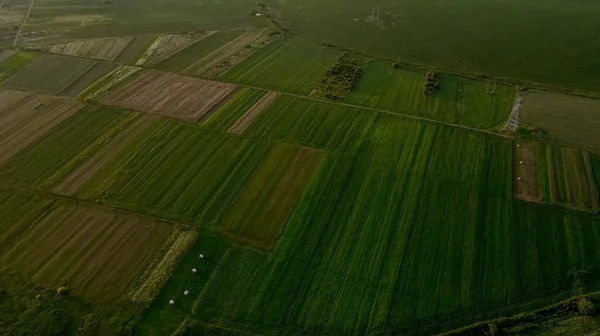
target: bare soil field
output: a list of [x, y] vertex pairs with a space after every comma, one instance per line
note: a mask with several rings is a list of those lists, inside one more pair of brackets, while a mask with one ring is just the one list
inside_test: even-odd
[[126, 37], [105, 38], [88, 40], [57, 44], [50, 47], [49, 52], [64, 55], [113, 61], [117, 59], [118, 57], [132, 41], [133, 37], [126, 36]]
[[211, 31], [209, 32], [182, 34], [170, 34], [159, 36], [138, 60], [135, 65], [140, 66], [152, 67], [154, 66], [178, 52], [182, 49], [194, 43], [215, 33], [216, 32]]
[[235, 89], [234, 85], [214, 82], [163, 72], [151, 70], [144, 73], [123, 86], [107, 94], [100, 99], [100, 103], [132, 109], [139, 111], [168, 116], [190, 121], [195, 121], [200, 118], [222, 99], [228, 95]]
[[235, 39], [209, 54], [203, 57], [191, 65], [184, 69], [181, 73], [190, 75], [214, 78], [242, 61], [253, 53], [256, 52], [257, 48], [253, 48], [252, 44], [263, 36], [265, 29], [257, 29], [248, 31]]
[[7, 265], [39, 282], [52, 287], [68, 286], [75, 292], [89, 297], [106, 299], [119, 297], [124, 294], [152, 260], [158, 257], [157, 253], [173, 233], [173, 225], [115, 211], [74, 204], [62, 204], [54, 210], [22, 236], [21, 240], [4, 254], [1, 259], [3, 265]]
[[[25, 93], [13, 91], [3, 91], [0, 95], [0, 105], [2, 108], [0, 115], [0, 163], [4, 163], [14, 155], [31, 144], [46, 133], [79, 110], [84, 105], [78, 101], [55, 97], [47, 95], [30, 95]], [[20, 102], [24, 102], [15, 108], [11, 107]], [[13, 104], [5, 104], [11, 100]]]
[[94, 66], [97, 62], [90, 60], [71, 58], [54, 55], [44, 55], [20, 70], [2, 84], [6, 87], [38, 91], [55, 94], [62, 92]]
[[269, 92], [264, 96], [243, 115], [228, 131], [230, 133], [237, 134], [241, 134], [258, 116], [264, 109], [268, 106], [278, 97], [279, 97], [279, 93], [273, 92]]
[[128, 127], [123, 130], [96, 154], [81, 165], [62, 181], [58, 186], [53, 189], [54, 192], [65, 195], [72, 195], [86, 182], [100, 170], [104, 164], [120, 155], [122, 150], [134, 141], [141, 132], [149, 126], [156, 116], [147, 114], [143, 114], [138, 120], [133, 123]]
[[101, 78], [117, 68], [118, 66], [117, 64], [105, 62], [98, 62], [88, 71], [74, 82], [66, 89], [59, 94], [66, 96], [75, 97]]
[[531, 202], [540, 202], [540, 190], [538, 174], [538, 142], [521, 140], [516, 142], [515, 149], [514, 172], [515, 176], [514, 181], [514, 188], [515, 196], [519, 199]]

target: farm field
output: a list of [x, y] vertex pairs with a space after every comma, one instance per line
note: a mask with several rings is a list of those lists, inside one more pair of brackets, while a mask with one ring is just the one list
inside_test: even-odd
[[71, 100], [44, 95], [25, 93], [27, 92], [6, 90], [7, 91], [0, 91], [0, 126], [3, 130], [0, 134], [0, 164], [5, 163], [12, 157], [31, 144], [65, 120], [70, 117], [79, 110], [82, 106], [79, 102]]
[[157, 65], [156, 68], [162, 70], [174, 72], [180, 72], [192, 65], [199, 60], [245, 33], [244, 31], [225, 31], [221, 32], [216, 32], [178, 52]]
[[295, 204], [301, 194], [320, 158], [322, 152], [310, 148], [284, 144], [276, 144], [265, 158], [232, 206], [219, 228], [221, 232], [237, 241], [269, 251], [272, 248]]
[[250, 89], [251, 88], [244, 88], [220, 107], [214, 114], [202, 124], [224, 132], [235, 124], [234, 123], [259, 101], [265, 96], [266, 91]]
[[151, 67], [163, 61], [189, 45], [212, 34], [214, 32], [201, 32], [197, 33], [173, 34], [166, 34], [158, 36], [156, 39], [144, 53], [136, 62], [136, 66], [142, 66]]
[[219, 219], [233, 201], [269, 147], [266, 143], [246, 140], [216, 133], [199, 127], [171, 121], [161, 121], [155, 123], [141, 134], [143, 143], [132, 153], [124, 152], [127, 156], [121, 160], [115, 160], [110, 166], [106, 166], [77, 192], [86, 198], [95, 200], [98, 196], [104, 204], [110, 204], [144, 213], [185, 222], [204, 223], [210, 224]]
[[[50, 187], [58, 182], [79, 164], [99, 150], [105, 143], [136, 117], [134, 113], [92, 106], [85, 107], [74, 114], [73, 106], [67, 105], [58, 107], [57, 115], [68, 113], [73, 114], [69, 118], [63, 117], [64, 121], [33, 142], [29, 140], [31, 144], [12, 156], [0, 166], [0, 177], [7, 179], [16, 183], [40, 187]], [[36, 128], [28, 133], [39, 132]]]
[[64, 91], [73, 83], [82, 76], [96, 64], [94, 61], [56, 56], [48, 55], [44, 55], [21, 69], [3, 83], [3, 86], [11, 88], [39, 91], [55, 94]]
[[520, 113], [521, 123], [526, 127], [534, 127], [536, 135], [540, 140], [554, 142], [561, 145], [579, 147], [600, 155], [600, 139], [597, 132], [600, 127], [600, 101], [544, 92], [533, 91], [526, 94]]
[[[0, 335], [345, 335], [479, 335], [578, 334], [596, 330], [600, 296], [600, 144], [597, 140], [600, 116], [598, 69], [591, 57], [599, 45], [589, 34], [597, 28], [589, 12], [600, 12], [600, 6], [584, 3], [499, 2], [390, 0], [385, 3], [296, 0], [141, 1], [37, 0], [20, 36], [14, 37], [29, 3], [24, 0], [8, 0], [0, 6], [0, 32], [5, 50], [0, 50]], [[571, 49], [553, 50], [566, 44], [551, 22], [579, 35], [571, 35]]]
[[[583, 266], [593, 268], [596, 259], [594, 222], [587, 216], [572, 212], [555, 212], [538, 205], [512, 203], [511, 170], [512, 143], [455, 129], [382, 116], [359, 147], [341, 152], [332, 149], [312, 179], [287, 223], [276, 247], [270, 255], [231, 247], [201, 294], [194, 313], [197, 319], [213, 321], [237, 321], [236, 327], [250, 331], [262, 325], [281, 330], [334, 334], [397, 333], [416, 332], [430, 334], [486, 316], [496, 316], [533, 307], [569, 294], [572, 284], [566, 270]], [[568, 242], [577, 235], [580, 247]], [[456, 199], [472, 200], [461, 204]]]
[[193, 121], [197, 120], [205, 114], [216, 104], [234, 90], [235, 86], [225, 83], [211, 82], [199, 79], [158, 71], [146, 71], [132, 80], [104, 95], [99, 101], [104, 104], [126, 108]]
[[111, 38], [95, 39], [58, 44], [56, 44], [50, 47], [49, 52], [63, 55], [112, 61], [116, 60], [118, 57], [132, 41], [134, 37], [120, 37], [118, 38]]
[[[226, 67], [220, 71], [224, 72], [227, 68], [231, 68], [240, 62], [253, 51], [251, 47], [255, 42], [263, 36], [265, 30], [259, 29], [256, 29], [247, 31], [210, 53], [201, 58], [181, 71], [184, 74], [206, 77], [211, 73], [214, 73], [215, 69]], [[247, 50], [250, 49], [248, 55], [240, 50]], [[238, 55], [238, 60], [233, 56]]]
[[309, 94], [314, 86], [334, 63], [340, 52], [333, 49], [326, 48], [298, 38], [292, 38], [272, 42], [224, 74], [221, 78], [227, 81], [250, 85], [254, 85], [270, 89], [303, 94]]
[[275, 92], [270, 92], [265, 95], [251, 107], [228, 129], [228, 132], [234, 134], [240, 134], [246, 130], [251, 124], [260, 114], [266, 108], [274, 101], [278, 98], [280, 94]]
[[[600, 50], [600, 41], [594, 39], [597, 13], [600, 9], [599, 3], [532, 0], [527, 2], [503, 1], [481, 3], [476, 0], [422, 1], [418, 0], [373, 2], [335, 0], [326, 2], [299, 0], [266, 0], [266, 4], [273, 8], [270, 13], [289, 29], [295, 33], [385, 58], [391, 61], [401, 60], [453, 71], [461, 71], [473, 74], [484, 73], [494, 76], [536, 82], [588, 91], [600, 91], [600, 69], [595, 57]], [[536, 16], [535, 24], [530, 20]]]
[[10, 56], [0, 61], [0, 81], [8, 78], [23, 67], [36, 59], [39, 55], [35, 53], [25, 52], [16, 52]]
[[264, 110], [244, 132], [243, 135], [250, 137], [298, 144], [316, 148], [323, 148], [346, 145], [353, 146], [371, 126], [377, 115], [376, 113], [363, 111], [357, 109], [303, 99], [290, 96], [282, 95]]
[[485, 129], [489, 129], [505, 121], [511, 109], [515, 94], [510, 88], [492, 84], [492, 85], [443, 74], [439, 75], [440, 88], [429, 96], [425, 96], [420, 92], [425, 72], [420, 70], [412, 69], [394, 69], [391, 65], [372, 61], [366, 68], [359, 81], [346, 97], [345, 102], [358, 105], [414, 115], [437, 120]]
[[594, 164], [594, 158], [590, 156], [588, 152], [567, 148], [557, 147], [543, 143], [527, 140], [519, 140], [515, 149], [515, 174], [514, 183], [516, 196], [523, 200], [535, 202], [545, 202], [580, 211], [592, 213], [598, 213], [600, 209], [598, 184], [595, 179]]
[[142, 35], [137, 35], [133, 37], [133, 39], [127, 46], [120, 54], [115, 61], [125, 64], [132, 64], [136, 62], [152, 44], [156, 39], [158, 35], [148, 34]]

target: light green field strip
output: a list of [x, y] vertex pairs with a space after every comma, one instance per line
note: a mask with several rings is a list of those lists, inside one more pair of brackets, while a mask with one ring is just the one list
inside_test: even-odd
[[425, 96], [420, 92], [425, 72], [417, 69], [394, 69], [391, 65], [377, 62], [371, 62], [364, 71], [359, 81], [346, 97], [345, 102], [358, 105], [424, 117], [436, 120], [484, 129], [492, 128], [502, 122], [507, 118], [511, 108], [515, 93], [513, 89], [491, 83], [484, 83], [443, 74], [439, 75], [440, 88], [429, 96]]
[[548, 140], [558, 144], [586, 149], [596, 154], [600, 154], [600, 137], [598, 133], [600, 126], [600, 101], [553, 93], [536, 91], [527, 93], [520, 111], [520, 117], [521, 125], [535, 128], [538, 137], [542, 140]]
[[243, 133], [260, 114], [260, 113], [279, 97], [279, 93], [275, 92], [270, 92], [265, 95], [241, 116], [228, 130], [229, 133], [235, 134], [239, 134]]
[[162, 70], [173, 72], [179, 72], [191, 66], [204, 57], [243, 34], [244, 34], [244, 31], [224, 31], [222, 32], [218, 32], [207, 37], [187, 47], [169, 58], [158, 64], [155, 68]]
[[2, 84], [7, 87], [52, 93], [59, 93], [65, 90], [80, 77], [93, 67], [96, 63], [95, 61], [51, 55], [43, 55], [35, 61], [29, 64], [20, 70]]
[[266, 94], [266, 91], [244, 88], [238, 93], [219, 108], [203, 125], [214, 128], [221, 131], [225, 131], [228, 129]]
[[36, 59], [40, 55], [36, 53], [24, 52], [17, 52], [4, 59], [0, 63], [0, 81], [2, 81], [7, 78], [8, 78], [23, 67]]
[[270, 250], [283, 229], [284, 224], [307, 183], [321, 156], [321, 151], [310, 148], [286, 144], [276, 144], [263, 161], [251, 179], [246, 185], [223, 220], [219, 228], [221, 232], [239, 242], [265, 250]]
[[132, 41], [130, 41], [125, 49], [120, 53], [116, 59], [116, 62], [127, 64], [134, 64], [137, 59], [142, 56], [143, 52], [152, 44], [157, 37], [157, 35], [152, 35], [147, 34], [143, 35], [138, 35], [134, 37]]
[[99, 150], [109, 140], [131, 121], [136, 115], [131, 113], [94, 106], [89, 106], [76, 113], [6, 162], [0, 168], [0, 176], [19, 183], [46, 188], [59, 182], [82, 162]]
[[249, 85], [254, 85], [270, 89], [307, 95], [333, 64], [339, 55], [339, 51], [317, 45], [305, 40], [292, 38], [271, 43], [230, 70], [220, 77], [224, 80]]

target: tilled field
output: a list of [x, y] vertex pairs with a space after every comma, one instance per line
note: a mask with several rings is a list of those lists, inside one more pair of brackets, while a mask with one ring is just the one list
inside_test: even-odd
[[193, 121], [198, 120], [216, 104], [234, 90], [236, 86], [229, 84], [212, 82], [159, 71], [148, 71], [117, 89], [107, 94], [100, 99], [100, 103], [116, 106]]

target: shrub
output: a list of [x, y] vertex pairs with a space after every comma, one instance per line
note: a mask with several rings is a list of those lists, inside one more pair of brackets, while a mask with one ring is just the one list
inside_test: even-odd
[[585, 297], [584, 297], [579, 300], [577, 304], [578, 310], [581, 315], [584, 315], [589, 316], [594, 315], [595, 311], [595, 304]]
[[66, 296], [68, 294], [69, 290], [67, 287], [59, 287], [57, 291], [57, 295], [63, 297], [61, 296]]

